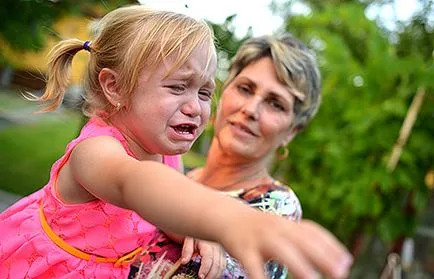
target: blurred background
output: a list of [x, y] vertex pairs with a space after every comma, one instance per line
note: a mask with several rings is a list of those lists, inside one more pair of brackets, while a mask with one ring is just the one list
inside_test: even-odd
[[[315, 220], [333, 232], [351, 250], [356, 260], [351, 278], [434, 278], [434, 7], [433, 0], [310, 0], [245, 2], [239, 1], [144, 1], [140, 4], [159, 4], [206, 18], [215, 31], [219, 52], [218, 86], [216, 104], [229, 61], [243, 41], [251, 36], [286, 30], [294, 34], [316, 51], [323, 78], [323, 103], [315, 119], [289, 146], [289, 155], [287, 159], [271, 165], [274, 175], [293, 188], [301, 200], [305, 218]], [[41, 107], [22, 98], [23, 91], [39, 94], [44, 90], [48, 50], [60, 39], [75, 37], [85, 41], [90, 37], [89, 23], [121, 5], [138, 3], [130, 0], [2, 0], [0, 14], [0, 211], [21, 196], [26, 195], [42, 187], [48, 180], [50, 166], [62, 154], [67, 143], [77, 135], [85, 120], [81, 115], [77, 103], [82, 92], [80, 80], [87, 63], [87, 53], [81, 52], [74, 58], [71, 85], [60, 110], [47, 114], [34, 114]], [[213, 129], [209, 126], [189, 154], [184, 156], [186, 167], [193, 168], [203, 164]], [[398, 259], [393, 272], [387, 273], [394, 260]]]

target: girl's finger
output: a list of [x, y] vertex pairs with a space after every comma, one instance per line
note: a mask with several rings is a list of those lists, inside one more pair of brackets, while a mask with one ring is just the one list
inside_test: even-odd
[[273, 259], [277, 260], [278, 262], [287, 267], [289, 272], [296, 278], [314, 279], [319, 277], [317, 273], [312, 266], [308, 258], [300, 251], [298, 246], [294, 245], [293, 241], [294, 240], [290, 241], [283, 239], [276, 238], [269, 242], [267, 248], [271, 250], [265, 254], [269, 255]]
[[312, 222], [306, 221], [300, 224], [303, 228], [305, 238], [310, 240], [300, 244], [300, 249], [310, 258], [311, 262], [317, 266], [323, 273], [334, 278], [344, 278], [348, 276], [349, 269], [352, 263], [352, 258], [344, 246], [341, 245], [335, 237], [317, 225]]
[[243, 257], [239, 257], [240, 261], [240, 262], [248, 274], [250, 279], [266, 279], [264, 271], [264, 261], [259, 254], [257, 254], [251, 251], [245, 251], [247, 252], [241, 256]]

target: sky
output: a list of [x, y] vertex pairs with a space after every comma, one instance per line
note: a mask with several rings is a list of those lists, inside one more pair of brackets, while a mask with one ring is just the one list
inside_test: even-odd
[[[236, 33], [239, 37], [245, 35], [249, 27], [252, 27], [254, 36], [269, 34], [276, 30], [282, 25], [283, 21], [279, 16], [273, 14], [269, 7], [271, 0], [253, 0], [249, 1], [231, 0], [144, 0], [140, 1], [163, 9], [167, 9], [188, 14], [194, 17], [204, 18], [214, 23], [220, 24], [229, 16], [233, 14], [238, 14], [234, 21], [236, 28]], [[395, 18], [406, 21], [418, 8], [417, 0], [395, 0], [395, 6], [389, 5], [382, 9], [374, 8], [367, 10], [367, 16], [372, 19], [379, 16], [384, 20], [386, 27], [393, 28], [392, 22]], [[297, 7], [298, 11], [304, 11], [303, 7]], [[277, 0], [277, 2], [285, 2], [282, 0]], [[187, 4], [188, 8], [184, 8]]]
[[[214, 23], [223, 23], [226, 18], [231, 15], [238, 14], [234, 22], [236, 27], [236, 33], [243, 36], [251, 25], [255, 36], [269, 33], [279, 27], [282, 23], [282, 19], [277, 16], [273, 15], [268, 6], [271, 1], [267, 0], [240, 1], [238, 0], [185, 0], [143, 0], [142, 3], [150, 4], [159, 8], [173, 10], [179, 12], [186, 13], [194, 17], [204, 18]], [[184, 8], [186, 4], [189, 8]]]

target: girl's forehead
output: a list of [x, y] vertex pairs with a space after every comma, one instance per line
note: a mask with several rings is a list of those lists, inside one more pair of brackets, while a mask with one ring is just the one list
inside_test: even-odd
[[207, 72], [205, 68], [198, 69], [192, 68], [187, 65], [184, 65], [174, 71], [173, 71], [164, 78], [166, 80], [175, 80], [192, 81], [196, 81], [201, 83], [208, 87], [215, 88], [215, 70], [211, 71], [208, 67], [208, 71]]
[[172, 55], [166, 58], [163, 62], [164, 68], [165, 68], [166, 78], [177, 78], [188, 79], [195, 78], [207, 80], [210, 79], [214, 80], [217, 66], [216, 56], [211, 53], [202, 51], [204, 50], [197, 49], [191, 53], [191, 54], [183, 63], [179, 63], [176, 56]]

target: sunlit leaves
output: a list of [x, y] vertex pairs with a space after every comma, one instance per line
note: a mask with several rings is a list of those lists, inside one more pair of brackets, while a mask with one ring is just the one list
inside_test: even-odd
[[[427, 97], [396, 169], [392, 174], [386, 170], [386, 165], [413, 97], [420, 86], [431, 92], [433, 88], [434, 73], [432, 63], [423, 46], [415, 46], [409, 39], [416, 27], [404, 29], [393, 36], [406, 39], [395, 43], [378, 23], [367, 19], [364, 12], [367, 5], [354, 1], [343, 1], [337, 6], [328, 1], [302, 1], [310, 5], [312, 12], [307, 15], [289, 15], [286, 19], [286, 30], [295, 34], [317, 51], [323, 77], [323, 102], [318, 114], [309, 127], [290, 144], [290, 154], [288, 161], [277, 167], [277, 171], [295, 190], [301, 199], [306, 217], [314, 219], [325, 225], [345, 241], [350, 241], [354, 232], [378, 233], [383, 240], [392, 241], [399, 236], [411, 234], [428, 197], [423, 178], [428, 170], [433, 167], [434, 157], [433, 137], [434, 133], [433, 97]], [[426, 29], [418, 28], [417, 42], [422, 42], [421, 38], [434, 37]], [[415, 206], [416, 210], [412, 214], [408, 214], [407, 206]]]

